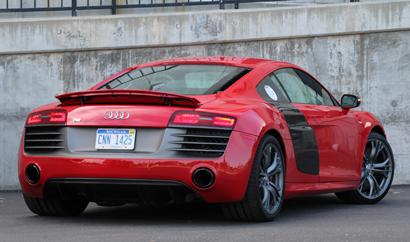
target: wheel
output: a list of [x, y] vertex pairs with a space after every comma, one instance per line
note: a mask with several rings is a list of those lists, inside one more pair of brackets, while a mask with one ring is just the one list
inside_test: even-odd
[[279, 213], [283, 203], [285, 180], [285, 171], [284, 158], [281, 146], [277, 139], [270, 135], [266, 135], [262, 138], [255, 155], [246, 193], [242, 201], [234, 203], [228, 203], [222, 204], [222, 210], [227, 218], [240, 221], [250, 221], [261, 222], [272, 221]]
[[386, 139], [382, 135], [372, 132], [369, 136], [367, 141], [363, 159], [361, 178], [360, 184], [356, 190], [344, 192], [336, 193], [336, 196], [347, 203], [362, 204], [373, 204], [378, 202], [384, 198], [390, 188], [394, 174], [394, 159], [392, 151]]
[[36, 198], [30, 197], [23, 195], [25, 201], [27, 206], [32, 212], [41, 216], [75, 216], [81, 214], [86, 208], [89, 202], [85, 199], [78, 199], [67, 201], [65, 201], [59, 198]]

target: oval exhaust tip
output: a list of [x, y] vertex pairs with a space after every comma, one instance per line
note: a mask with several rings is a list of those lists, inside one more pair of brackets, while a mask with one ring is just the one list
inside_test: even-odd
[[202, 188], [207, 188], [211, 187], [214, 183], [215, 179], [215, 176], [211, 169], [205, 168], [197, 168], [199, 169], [195, 170], [192, 176], [193, 182], [197, 187]]
[[29, 183], [34, 184], [38, 183], [38, 182], [40, 179], [40, 171], [38, 167], [36, 165], [32, 164], [26, 168], [26, 177]]

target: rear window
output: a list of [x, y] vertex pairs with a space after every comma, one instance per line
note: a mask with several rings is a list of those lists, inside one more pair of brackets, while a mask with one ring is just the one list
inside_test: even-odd
[[224, 90], [228, 87], [225, 85], [230, 85], [250, 71], [249, 69], [239, 67], [218, 65], [172, 65], [168, 66], [160, 66], [138, 69], [133, 70], [107, 83], [98, 89], [119, 89], [142, 90], [148, 90], [175, 93], [185, 95], [199, 95], [216, 93]]

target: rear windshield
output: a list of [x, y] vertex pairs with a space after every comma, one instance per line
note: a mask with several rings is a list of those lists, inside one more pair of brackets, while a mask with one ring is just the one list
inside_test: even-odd
[[142, 90], [148, 90], [166, 92], [187, 95], [199, 95], [216, 93], [224, 90], [251, 70], [239, 67], [218, 65], [170, 65], [168, 66], [160, 66], [138, 69], [133, 70], [103, 85], [98, 89], [119, 89]]

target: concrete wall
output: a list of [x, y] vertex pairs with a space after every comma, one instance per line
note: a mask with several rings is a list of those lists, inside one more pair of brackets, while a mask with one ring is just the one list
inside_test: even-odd
[[410, 96], [407, 91], [410, 85], [410, 1], [401, 1], [334, 4], [313, 6], [264, 9], [190, 12], [174, 14], [157, 14], [114, 16], [49, 19], [24, 19], [0, 20], [0, 189], [18, 189], [17, 168], [17, 153], [26, 114], [33, 108], [57, 100], [52, 97], [56, 94], [87, 89], [107, 77], [132, 65], [158, 59], [185, 56], [220, 55], [261, 57], [292, 62], [306, 69], [315, 76], [339, 98], [346, 92], [362, 96], [363, 104], [360, 109], [373, 112], [383, 123], [396, 158], [396, 169], [395, 184], [410, 184], [410, 148], [408, 144], [410, 140]]
[[[287, 6], [308, 5], [319, 4], [347, 3], [351, 0], [282, 0], [274, 1], [269, 0], [266, 2], [242, 3], [240, 5], [240, 9], [263, 8], [273, 8]], [[213, 10], [219, 11], [219, 4], [214, 4], [212, 5], [186, 6], [174, 7], [139, 8], [129, 9], [117, 9], [117, 14], [130, 14], [153, 13], [166, 13], [179, 12], [196, 11]], [[71, 17], [71, 11], [56, 11], [54, 12], [44, 12], [4, 13], [0, 14], [0, 19], [21, 18], [58, 17]], [[36, 0], [36, 8], [47, 7], [47, 2], [49, 1], [50, 7], [71, 7], [71, 0], [40, 0]], [[77, 14], [80, 16], [88, 16], [109, 15], [113, 14], [110, 9], [106, 9], [102, 10], [79, 10]], [[20, 1], [17, 0], [0, 0], [0, 9], [6, 9], [6, 1], [9, 1], [9, 8], [20, 8]], [[100, 0], [81, 0], [77, 0], [77, 6], [87, 6], [87, 1], [89, 1], [89, 6], [100, 6]], [[141, 1], [142, 4], [150, 3], [151, 0], [121, 0], [117, 0], [117, 5], [125, 5], [127, 1], [128, 1], [128, 4], [137, 4]], [[22, 4], [23, 8], [34, 8], [34, 0], [22, 0]], [[110, 5], [113, 0], [102, 0], [102, 5]], [[226, 4], [224, 9], [234, 9], [234, 4]], [[373, 1], [391, 1], [389, 0], [360, 0], [360, 2]], [[162, 3], [164, 0], [152, 0], [155, 3]], [[212, 0], [203, 0], [207, 2]], [[189, 0], [181, 0], [185, 2]]]

